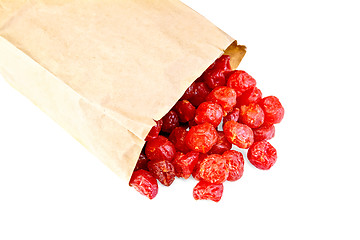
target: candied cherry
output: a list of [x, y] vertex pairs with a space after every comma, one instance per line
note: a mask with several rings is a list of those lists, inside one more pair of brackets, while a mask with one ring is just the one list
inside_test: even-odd
[[187, 99], [195, 106], [198, 106], [203, 102], [207, 99], [206, 98], [211, 91], [211, 89], [203, 82], [195, 82], [194, 85], [194, 94], [191, 98]]
[[223, 113], [222, 107], [219, 104], [211, 102], [202, 102], [196, 110], [195, 119], [196, 124], [201, 124], [207, 122], [211, 124], [215, 127], [216, 127], [220, 124], [222, 119]]
[[145, 147], [145, 153], [148, 159], [151, 160], [166, 160], [171, 161], [175, 155], [176, 151], [175, 147], [172, 142], [169, 141], [166, 137], [162, 136], [159, 136], [156, 138], [148, 141]]
[[255, 142], [249, 149], [247, 155], [248, 159], [252, 165], [259, 169], [266, 170], [270, 169], [275, 163], [277, 159], [277, 152], [276, 150], [269, 142], [265, 141], [261, 141], [259, 142]]
[[247, 105], [251, 103], [258, 103], [262, 98], [262, 92], [256, 87], [254, 87], [244, 92], [239, 96], [237, 96], [237, 102], [236, 106], [240, 108], [241, 105]]
[[226, 163], [226, 159], [221, 156], [222, 155], [215, 154], [211, 154], [204, 158], [201, 162], [198, 169], [200, 178], [201, 179], [211, 183], [215, 183], [220, 184], [226, 181], [228, 177], [229, 173], [229, 170]]
[[227, 166], [229, 170], [229, 174], [227, 180], [230, 181], [236, 181], [240, 179], [242, 177], [244, 169], [244, 161], [242, 153], [239, 152], [234, 150], [230, 150], [223, 153], [222, 156], [226, 161]]
[[278, 98], [274, 96], [270, 96], [263, 98], [260, 102], [260, 104], [264, 112], [265, 116], [265, 122], [269, 124], [275, 124], [280, 123], [284, 116], [284, 109]]
[[223, 119], [223, 126], [224, 126], [226, 122], [231, 121], [235, 121], [236, 123], [239, 119], [240, 115], [240, 109], [238, 108], [234, 108], [232, 112], [228, 113]]
[[223, 129], [226, 137], [229, 142], [239, 147], [240, 148], [246, 149], [250, 147], [253, 143], [254, 142], [254, 138], [253, 133], [251, 128], [244, 124], [239, 123], [234, 121], [229, 121], [227, 122], [226, 122]]
[[254, 139], [255, 142], [266, 140], [268, 140], [274, 137], [275, 135], [275, 126], [272, 124], [266, 124], [266, 123], [257, 128], [253, 129]]
[[210, 101], [211, 101], [218, 104], [222, 106], [224, 111], [224, 115], [227, 115], [227, 113], [231, 112], [233, 108], [236, 104], [236, 94], [235, 90], [229, 87], [224, 86], [220, 86], [212, 90], [205, 100]]
[[233, 88], [239, 96], [246, 91], [256, 86], [256, 80], [247, 73], [245, 71], [239, 70], [234, 70], [229, 76], [227, 82], [227, 86]]
[[245, 124], [251, 128], [256, 128], [261, 126], [264, 122], [264, 113], [262, 109], [259, 104], [253, 103], [248, 104], [250, 105], [242, 105], [240, 109], [240, 122]]
[[193, 196], [195, 200], [211, 200], [215, 202], [219, 202], [221, 199], [223, 192], [223, 184], [219, 184], [209, 183], [205, 181], [201, 181], [194, 187], [193, 192]]
[[199, 156], [199, 152], [195, 152], [193, 151], [191, 152], [186, 153], [188, 154], [178, 153], [177, 153], [172, 163], [174, 163], [173, 164], [175, 168], [175, 173], [177, 177], [186, 179], [190, 177], [194, 169], [194, 168], [198, 161]]
[[229, 71], [231, 71], [230, 60], [230, 56], [226, 55], [223, 55], [215, 61], [215, 63], [210, 66], [202, 75], [202, 77], [209, 88], [213, 89], [213, 88], [226, 85], [226, 80], [225, 73]]
[[166, 133], [171, 133], [173, 129], [179, 126], [179, 118], [177, 114], [174, 110], [171, 110], [162, 118], [163, 122], [162, 128], [161, 130]]
[[146, 157], [147, 156], [143, 153], [142, 152], [139, 156], [137, 163], [134, 170], [135, 171], [142, 169], [147, 170], [147, 166], [148, 160]]
[[180, 122], [184, 123], [194, 119], [195, 115], [196, 109], [188, 100], [181, 100], [183, 101], [178, 101], [174, 107], [175, 112], [178, 114], [179, 120]]
[[214, 146], [211, 149], [208, 153], [209, 154], [222, 154], [227, 151], [231, 149], [232, 145], [226, 138], [224, 132], [222, 131], [218, 131], [218, 140]]
[[176, 150], [181, 152], [183, 153], [187, 153], [189, 150], [185, 141], [185, 140], [187, 133], [186, 129], [183, 127], [176, 127], [171, 133], [169, 137], [169, 139], [174, 145]]
[[166, 160], [157, 160], [153, 161], [149, 161], [148, 164], [148, 168], [150, 173], [161, 183], [165, 186], [170, 186], [173, 182], [175, 179], [175, 171], [174, 167], [172, 163]]
[[163, 121], [161, 118], [159, 121], [155, 121], [156, 123], [156, 125], [152, 127], [147, 136], [145, 139], [145, 141], [150, 141], [148, 140], [153, 139], [157, 137], [158, 137], [158, 136], [160, 132], [162, 127]]
[[133, 173], [129, 183], [129, 185], [139, 192], [141, 194], [149, 198], [150, 199], [152, 199], [157, 195], [158, 191], [158, 186], [157, 181], [148, 171], [141, 169], [139, 170], [138, 170]]
[[213, 125], [209, 123], [205, 123], [191, 127], [185, 139], [185, 141], [187, 145], [191, 150], [203, 153], [206, 153], [216, 144], [218, 137], [217, 131]]

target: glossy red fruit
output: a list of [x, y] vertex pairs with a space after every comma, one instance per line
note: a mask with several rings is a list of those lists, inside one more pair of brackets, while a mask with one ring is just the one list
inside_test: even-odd
[[188, 154], [178, 153], [177, 153], [172, 163], [174, 163], [173, 164], [175, 168], [175, 173], [177, 177], [186, 179], [190, 177], [196, 164], [197, 164], [199, 155], [199, 152], [195, 152], [194, 151], [190, 152], [186, 153]]
[[238, 122], [240, 115], [240, 109], [238, 108], [234, 108], [232, 112], [228, 113], [223, 119], [223, 126], [224, 126], [226, 122], [231, 121], [233, 121]]
[[194, 179], [199, 181], [201, 180], [200, 173], [200, 165], [203, 160], [207, 157], [207, 154], [200, 153], [198, 159], [197, 163], [196, 163], [192, 173], [192, 175]]
[[239, 96], [237, 98], [237, 102], [236, 106], [240, 108], [241, 105], [247, 105], [251, 103], [258, 103], [262, 98], [262, 92], [256, 87], [254, 87], [246, 91]]
[[194, 187], [193, 192], [193, 196], [195, 200], [211, 200], [215, 202], [219, 202], [221, 199], [223, 192], [223, 184], [217, 184], [209, 183], [205, 181], [201, 181]]
[[233, 108], [236, 104], [236, 94], [235, 90], [229, 87], [223, 86], [219, 86], [221, 87], [217, 87], [210, 92], [206, 99], [207, 101], [211, 101], [220, 105], [221, 105], [224, 111], [224, 115], [225, 115], [233, 110]]
[[213, 125], [209, 123], [206, 123], [202, 124], [191, 127], [185, 139], [185, 141], [188, 147], [192, 150], [197, 152], [206, 153], [216, 144], [218, 137], [217, 131]]
[[145, 139], [145, 141], [148, 141], [157, 137], [158, 137], [159, 134], [161, 130], [163, 122], [161, 118], [159, 121], [155, 121], [156, 123], [156, 125], [152, 127], [150, 131]]
[[263, 98], [260, 102], [260, 106], [261, 106], [264, 112], [265, 116], [265, 122], [268, 124], [275, 124], [280, 123], [284, 116], [284, 109], [278, 98], [274, 96], [270, 96]]
[[223, 153], [222, 156], [226, 161], [227, 166], [229, 170], [229, 174], [227, 180], [230, 181], [236, 181], [240, 179], [242, 177], [244, 169], [244, 161], [242, 153], [239, 152], [234, 150], [230, 150]]
[[215, 183], [220, 184], [226, 181], [227, 177], [228, 179], [229, 170], [227, 167], [226, 160], [221, 155], [215, 154], [211, 154], [213, 155], [209, 155], [204, 159], [203, 159], [199, 166], [199, 175], [201, 179], [210, 183]]
[[214, 64], [213, 64], [203, 73], [202, 77], [209, 88], [213, 89], [219, 86], [223, 86], [226, 85], [226, 81], [225, 74], [227, 71], [231, 71], [230, 60], [230, 56], [226, 55], [223, 55], [223, 56], [216, 60]]
[[172, 142], [170, 142], [167, 138], [163, 136], [160, 136], [147, 142], [146, 146], [145, 147], [145, 153], [148, 159], [151, 160], [166, 160], [171, 161], [175, 155], [176, 152], [175, 147]]
[[163, 123], [161, 131], [168, 133], [171, 133], [173, 129], [179, 126], [179, 118], [176, 112], [172, 110], [171, 109], [162, 119]]
[[148, 168], [150, 173], [161, 183], [165, 186], [170, 186], [173, 182], [175, 179], [175, 169], [172, 163], [166, 160], [158, 160], [156, 161], [149, 161], [148, 164]]
[[183, 95], [180, 100], [188, 100], [192, 97], [193, 97], [195, 93], [194, 90], [194, 84], [196, 83], [192, 83], [188, 88]]
[[218, 140], [216, 143], [211, 149], [208, 153], [209, 154], [220, 154], [220, 155], [227, 151], [231, 149], [232, 145], [226, 138], [224, 132], [222, 131], [218, 131]]
[[158, 186], [157, 181], [148, 171], [144, 170], [140, 169], [142, 170], [135, 171], [132, 176], [129, 183], [130, 186], [135, 188], [139, 193], [149, 198], [150, 199], [152, 199], [157, 195], [158, 191]]
[[218, 104], [210, 102], [202, 102], [196, 110], [195, 118], [195, 122], [198, 124], [202, 124], [206, 122], [211, 124], [215, 127], [216, 127], [220, 124], [222, 119], [223, 113], [222, 107]]
[[169, 139], [174, 145], [176, 150], [179, 151], [183, 153], [186, 153], [191, 150], [188, 148], [186, 143], [185, 140], [187, 133], [188, 133], [184, 127], [176, 127], [171, 133], [169, 137]]
[[146, 154], [141, 153], [139, 157], [136, 165], [134, 171], [136, 171], [142, 169], [147, 170], [147, 166], [148, 160], [145, 155]]
[[264, 124], [257, 128], [253, 129], [254, 139], [255, 142], [272, 139], [275, 135], [275, 126], [272, 124]]
[[249, 75], [249, 74], [244, 71], [240, 70], [236, 70], [232, 72], [227, 81], [227, 86], [233, 88], [239, 96], [246, 91], [256, 86], [256, 80]]
[[240, 109], [240, 122], [244, 124], [245, 124], [251, 128], [257, 128], [261, 126], [264, 122], [264, 113], [262, 109], [259, 104], [253, 103], [248, 104], [250, 105], [242, 105]]
[[248, 148], [253, 144], [254, 140], [254, 138], [253, 133], [251, 128], [244, 124], [239, 123], [234, 121], [228, 121], [224, 126], [224, 132], [226, 137], [229, 142], [241, 148], [247, 149]]
[[248, 159], [252, 165], [259, 169], [266, 170], [270, 169], [275, 163], [277, 159], [277, 152], [276, 150], [269, 142], [265, 141], [261, 141], [259, 142], [255, 142], [249, 149], [247, 155]]
[[188, 100], [181, 100], [183, 101], [178, 101], [174, 107], [175, 112], [178, 114], [179, 120], [181, 123], [187, 122], [193, 119], [194, 119], [195, 115], [196, 109]]
[[204, 102], [206, 98], [211, 91], [211, 89], [203, 82], [195, 82], [194, 85], [194, 94], [191, 98], [187, 99], [195, 106], [199, 106], [202, 102]]

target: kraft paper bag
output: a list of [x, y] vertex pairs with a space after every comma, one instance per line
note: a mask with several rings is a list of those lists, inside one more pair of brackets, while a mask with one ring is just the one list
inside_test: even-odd
[[196, 12], [177, 0], [29, 0], [0, 0], [0, 73], [10, 84], [33, 102], [108, 166], [113, 171], [125, 180], [129, 180], [144, 143], [144, 139], [154, 123], [167, 113], [190, 85], [215, 59], [225, 53], [232, 56], [231, 66], [236, 69], [245, 53], [245, 47], [237, 45], [236, 41]]

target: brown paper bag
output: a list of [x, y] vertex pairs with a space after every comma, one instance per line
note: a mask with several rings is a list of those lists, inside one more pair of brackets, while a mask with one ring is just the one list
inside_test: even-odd
[[225, 51], [232, 56], [232, 67], [237, 67], [245, 53], [245, 47], [237, 45], [234, 40], [203, 17], [179, 1], [174, 0], [0, 0], [0, 72], [6, 80], [52, 118], [123, 179], [129, 180], [144, 143], [143, 139], [157, 120], [167, 113], [190, 85], [209, 65]]

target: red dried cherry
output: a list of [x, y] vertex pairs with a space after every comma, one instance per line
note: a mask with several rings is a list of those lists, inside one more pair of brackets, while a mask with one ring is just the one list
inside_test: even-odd
[[214, 64], [213, 64], [203, 73], [202, 77], [209, 88], [213, 89], [213, 88], [226, 85], [226, 83], [225, 72], [230, 71], [231, 71], [230, 60], [230, 56], [226, 55], [223, 55], [223, 56], [217, 59]]
[[264, 112], [265, 116], [265, 122], [269, 124], [275, 124], [280, 123], [284, 116], [284, 109], [278, 98], [274, 96], [270, 96], [263, 98], [260, 102], [260, 104]]
[[147, 143], [145, 147], [145, 153], [149, 160], [166, 160], [171, 161], [175, 155], [176, 151], [174, 146], [173, 143], [169, 141], [166, 137], [162, 136], [158, 136], [158, 137], [147, 142]]
[[163, 121], [161, 118], [159, 121], [155, 121], [156, 123], [156, 125], [152, 127], [147, 136], [145, 139], [145, 141], [150, 141], [148, 140], [153, 139], [157, 137], [158, 137], [158, 136], [160, 132], [162, 127]]
[[224, 111], [225, 115], [230, 112], [231, 112], [236, 103], [236, 93], [234, 89], [225, 86], [221, 86], [212, 90], [205, 100], [210, 101], [211, 101], [218, 104], [222, 106]]
[[220, 184], [226, 181], [227, 177], [228, 179], [229, 170], [227, 167], [226, 160], [221, 155], [215, 154], [211, 154], [206, 157], [206, 158], [202, 160], [199, 166], [199, 175], [201, 179], [211, 183], [215, 183]]
[[256, 80], [249, 75], [249, 74], [244, 71], [240, 70], [236, 70], [232, 72], [227, 81], [227, 86], [233, 88], [239, 96], [246, 91], [256, 86]]
[[195, 82], [194, 85], [194, 94], [191, 98], [187, 99], [195, 106], [199, 106], [202, 102], [204, 102], [206, 98], [211, 91], [209, 87], [203, 82]]
[[142, 169], [147, 170], [147, 166], [148, 160], [145, 155], [146, 154], [141, 153], [139, 157], [136, 165], [134, 171], [136, 171]]
[[191, 150], [203, 153], [206, 153], [216, 144], [218, 136], [215, 128], [212, 124], [208, 123], [203, 123], [205, 124], [202, 124], [191, 127], [187, 135], [185, 140], [187, 145]]
[[198, 159], [197, 163], [196, 163], [192, 173], [193, 178], [196, 180], [200, 181], [201, 179], [199, 169], [200, 171], [200, 165], [203, 160], [207, 157], [207, 154], [200, 153]]
[[234, 181], [238, 180], [242, 177], [244, 169], [244, 161], [242, 153], [239, 152], [234, 150], [230, 150], [223, 153], [222, 156], [226, 161], [228, 169], [229, 169], [229, 175], [227, 179], [229, 181]]
[[226, 122], [223, 129], [226, 137], [229, 142], [241, 148], [247, 149], [248, 148], [253, 144], [254, 140], [254, 138], [253, 133], [251, 128], [244, 124], [239, 123], [234, 121], [230, 121]]
[[174, 145], [176, 150], [177, 150], [183, 153], [187, 153], [189, 150], [185, 141], [185, 140], [187, 133], [186, 129], [183, 127], [176, 127], [171, 133], [169, 137], [169, 139]]
[[179, 126], [179, 118], [176, 112], [172, 110], [171, 110], [162, 118], [163, 122], [162, 129], [161, 129], [162, 131], [167, 133], [171, 133], [173, 129]]
[[223, 113], [222, 107], [218, 104], [210, 102], [202, 102], [196, 110], [195, 121], [197, 124], [201, 124], [207, 122], [211, 124], [215, 127], [216, 127], [220, 124], [222, 119]]
[[195, 152], [194, 151], [190, 152], [186, 153], [188, 154], [178, 153], [177, 153], [172, 163], [174, 163], [173, 164], [175, 168], [175, 172], [176, 176], [180, 178], [181, 177], [185, 179], [189, 178], [191, 175], [197, 162], [198, 162], [199, 152]]
[[269, 142], [265, 141], [261, 141], [259, 142], [255, 142], [249, 149], [247, 155], [248, 159], [252, 165], [259, 169], [266, 170], [270, 169], [275, 163], [277, 159], [277, 152], [276, 150]]
[[150, 199], [152, 199], [157, 195], [158, 191], [158, 186], [157, 181], [148, 171], [141, 169], [133, 173], [129, 183], [130, 186], [133, 187], [141, 194], [148, 197]]
[[255, 142], [266, 140], [268, 140], [274, 137], [275, 135], [275, 126], [272, 124], [264, 124], [259, 127], [260, 128], [253, 129], [254, 139]]
[[194, 84], [196, 83], [192, 83], [187, 89], [183, 95], [180, 100], [187, 100], [194, 96], [195, 92], [194, 91]]
[[172, 163], [166, 160], [157, 160], [155, 161], [149, 161], [148, 164], [148, 168], [150, 173], [165, 186], [170, 186], [173, 182], [175, 179], [175, 171], [174, 167]]
[[208, 153], [209, 154], [220, 154], [220, 155], [227, 151], [231, 149], [232, 145], [226, 138], [224, 132], [222, 131], [218, 131], [218, 140], [216, 143], [211, 149]]
[[261, 126], [264, 122], [264, 113], [262, 109], [259, 104], [253, 103], [248, 104], [250, 105], [242, 105], [240, 109], [240, 122], [241, 122], [247, 125], [251, 128], [256, 128]]
[[176, 105], [175, 104], [174, 109], [178, 115], [180, 122], [187, 122], [193, 119], [194, 119], [196, 110], [194, 106], [187, 100], [184, 100], [177, 102]]
[[223, 184], [217, 184], [209, 183], [205, 181], [201, 181], [194, 187], [193, 192], [193, 196], [195, 200], [211, 200], [215, 202], [219, 202], [221, 199], [223, 192]]
[[235, 121], [236, 123], [239, 119], [240, 113], [240, 109], [238, 108], [234, 108], [232, 112], [228, 113], [223, 119], [223, 126], [224, 126], [226, 122], [231, 121]]
[[244, 92], [239, 96], [237, 98], [237, 102], [236, 106], [240, 108], [241, 105], [247, 105], [251, 103], [258, 103], [262, 98], [262, 92], [256, 87], [254, 87]]

